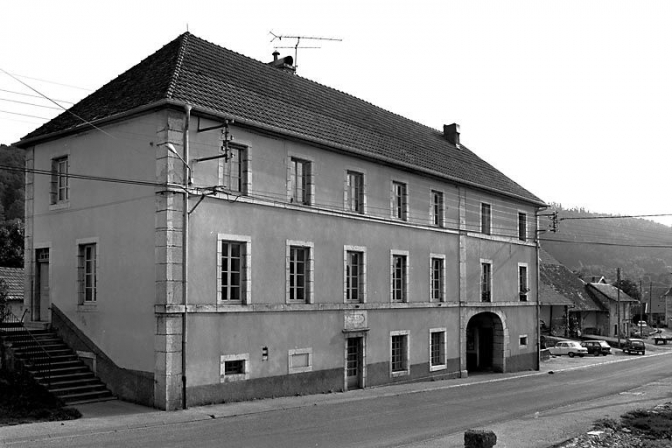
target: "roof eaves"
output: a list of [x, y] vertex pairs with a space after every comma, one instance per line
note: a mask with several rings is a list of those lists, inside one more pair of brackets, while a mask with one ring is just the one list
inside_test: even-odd
[[152, 110], [167, 106], [173, 105], [178, 106], [183, 103], [167, 99], [163, 99], [158, 101], [103, 118], [87, 123], [83, 123], [75, 127], [59, 131], [22, 140], [11, 145], [23, 149], [25, 149], [30, 146], [70, 135], [92, 130], [107, 124], [117, 121]]
[[[252, 120], [229, 114], [225, 114], [213, 109], [200, 106], [193, 106], [193, 112], [200, 112], [215, 117], [232, 120], [236, 123], [274, 133], [291, 137], [325, 146], [334, 149], [351, 153], [382, 162], [414, 171], [432, 175], [455, 183], [465, 185], [498, 194], [506, 197], [513, 198], [532, 204], [539, 207], [548, 207], [542, 200], [538, 201], [512, 193], [506, 192], [484, 185], [450, 176], [445, 174], [391, 158], [327, 140]], [[182, 101], [178, 104], [184, 104]]]

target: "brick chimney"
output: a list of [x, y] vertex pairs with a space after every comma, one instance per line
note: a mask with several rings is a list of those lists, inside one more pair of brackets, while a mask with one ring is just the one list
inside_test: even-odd
[[443, 130], [444, 136], [448, 141], [454, 145], [459, 149], [460, 147], [460, 128], [458, 124], [454, 123], [449, 125], [444, 125]]

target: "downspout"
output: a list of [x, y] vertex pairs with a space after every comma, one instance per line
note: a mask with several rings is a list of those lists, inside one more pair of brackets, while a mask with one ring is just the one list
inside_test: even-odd
[[184, 157], [183, 170], [183, 181], [185, 188], [183, 195], [183, 225], [182, 240], [183, 258], [182, 256], [183, 296], [182, 329], [182, 345], [181, 349], [182, 353], [181, 365], [182, 371], [182, 408], [187, 410], [187, 342], [188, 328], [187, 321], [188, 313], [187, 309], [188, 303], [188, 286], [189, 222], [189, 193], [188, 189], [191, 182], [191, 175], [189, 165], [189, 128], [191, 113], [191, 106], [185, 104], [185, 120], [183, 138], [183, 153]]
[[[541, 360], [541, 340], [540, 317], [541, 313], [540, 294], [540, 241], [538, 229], [539, 229], [539, 209], [537, 209], [535, 215], [536, 215], [535, 234], [536, 258], [536, 324], [536, 332], [537, 354], [537, 370], [540, 370]], [[552, 316], [552, 304], [551, 306], [551, 318]], [[552, 324], [552, 322], [548, 324]]]

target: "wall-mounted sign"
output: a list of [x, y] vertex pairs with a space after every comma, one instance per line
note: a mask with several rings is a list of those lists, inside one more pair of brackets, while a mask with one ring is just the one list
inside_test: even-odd
[[351, 311], [349, 310], [344, 312], [344, 330], [357, 330], [368, 329], [367, 311]]

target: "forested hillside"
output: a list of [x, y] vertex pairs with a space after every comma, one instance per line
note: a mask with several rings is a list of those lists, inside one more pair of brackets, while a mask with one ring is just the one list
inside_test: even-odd
[[23, 259], [24, 185], [24, 176], [21, 170], [24, 166], [24, 152], [20, 149], [0, 144], [0, 266], [11, 267], [23, 267]]
[[[641, 218], [618, 218], [612, 215], [596, 213], [581, 209], [565, 209], [560, 205], [554, 204], [549, 210], [543, 212], [544, 216], [558, 212], [557, 232], [546, 231], [541, 234], [541, 244], [544, 249], [570, 269], [578, 272], [586, 279], [594, 275], [604, 276], [611, 281], [616, 280], [616, 269], [621, 268], [621, 277], [637, 283], [641, 280], [646, 287], [651, 282], [660, 285], [672, 285], [672, 227]], [[540, 219], [541, 229], [550, 229], [552, 225], [552, 217], [545, 216]]]

